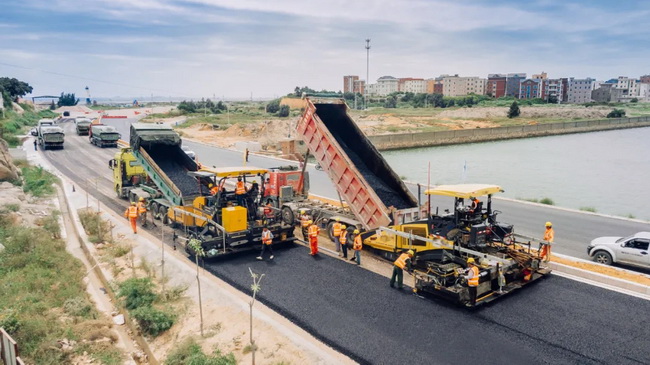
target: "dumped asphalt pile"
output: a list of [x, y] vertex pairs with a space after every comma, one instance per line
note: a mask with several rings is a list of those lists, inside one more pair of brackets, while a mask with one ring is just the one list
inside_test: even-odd
[[147, 149], [146, 150], [150, 156], [169, 178], [178, 188], [184, 196], [200, 195], [199, 184], [195, 178], [188, 175], [188, 167], [184, 164], [186, 156], [185, 154], [179, 146], [172, 146], [162, 145]]
[[[259, 274], [265, 274], [258, 297], [264, 303], [329, 345], [361, 363], [386, 364], [407, 362], [411, 364], [452, 363], [506, 363], [591, 364], [614, 363], [620, 364], [645, 363], [650, 357], [650, 347], [641, 345], [647, 334], [650, 302], [555, 276], [547, 278], [483, 308], [471, 311], [437, 299], [416, 297], [407, 289], [399, 291], [388, 286], [388, 279], [337, 259], [322, 255], [315, 258], [308, 255], [308, 250], [301, 246], [292, 246], [286, 249], [276, 251], [274, 261], [256, 261], [254, 253], [206, 264], [206, 269], [242, 291], [250, 294], [251, 277], [248, 268]], [[405, 274], [405, 282], [410, 284], [411, 278]]]
[[387, 207], [393, 206], [397, 209], [402, 209], [415, 207], [409, 201], [407, 192], [400, 191], [399, 182], [392, 181], [394, 174], [389, 173], [390, 167], [383, 161], [381, 155], [377, 153], [373, 153], [371, 146], [364, 143], [353, 126], [347, 126], [345, 125], [353, 122], [345, 115], [345, 110], [336, 105], [318, 105], [317, 110], [318, 115], [350, 159], [354, 165], [372, 188], [383, 203]]

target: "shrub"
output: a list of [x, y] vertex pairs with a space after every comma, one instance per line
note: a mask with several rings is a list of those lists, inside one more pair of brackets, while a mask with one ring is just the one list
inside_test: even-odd
[[543, 198], [539, 200], [539, 203], [549, 205], [554, 205], [554, 201], [552, 199], [548, 198]]
[[111, 227], [110, 222], [102, 219], [100, 214], [89, 209], [79, 210], [79, 216], [83, 227], [91, 242], [95, 243], [108, 242], [112, 241], [110, 234]]
[[10, 335], [16, 333], [20, 327], [20, 322], [16, 315], [15, 311], [11, 309], [5, 309], [2, 311], [0, 311], [0, 328], [4, 328]]
[[507, 114], [507, 117], [510, 118], [514, 118], [519, 116], [520, 114], [520, 109], [517, 103], [517, 101], [513, 101]]
[[231, 353], [224, 355], [216, 348], [212, 355], [208, 355], [204, 354], [201, 348], [192, 337], [178, 344], [175, 348], [173, 348], [163, 364], [170, 365], [232, 365], [236, 364], [235, 356]]
[[87, 300], [83, 297], [79, 296], [80, 297], [76, 297], [68, 299], [64, 302], [63, 307], [64, 311], [68, 314], [74, 316], [83, 317], [87, 317], [93, 312], [93, 308]]
[[175, 315], [154, 308], [150, 306], [143, 306], [131, 311], [131, 314], [138, 324], [143, 332], [151, 336], [155, 337], [173, 326], [175, 319]]
[[280, 100], [278, 99], [277, 99], [270, 101], [266, 106], [266, 112], [272, 114], [277, 113], [280, 109]]
[[153, 291], [153, 282], [148, 278], [130, 278], [119, 284], [118, 297], [124, 298], [125, 307], [130, 310], [142, 307], [148, 307], [156, 300], [157, 296]]
[[620, 118], [625, 116], [626, 114], [626, 112], [624, 110], [620, 109], [613, 109], [607, 116], [607, 118]]
[[288, 117], [290, 113], [290, 107], [287, 105], [281, 105], [277, 114], [278, 116], [284, 118], [284, 117]]
[[57, 181], [56, 177], [39, 166], [35, 167], [31, 166], [22, 169], [24, 181], [23, 191], [31, 194], [37, 197], [41, 197], [54, 194], [55, 190], [53, 184]]
[[592, 207], [580, 207], [579, 209], [582, 211], [590, 212], [595, 213], [597, 211], [596, 208]]

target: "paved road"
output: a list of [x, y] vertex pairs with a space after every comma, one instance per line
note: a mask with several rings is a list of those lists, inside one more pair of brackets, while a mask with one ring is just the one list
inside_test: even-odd
[[[266, 273], [259, 299], [322, 340], [361, 363], [391, 364], [395, 363], [430, 364], [472, 363], [625, 364], [649, 363], [650, 347], [646, 345], [650, 323], [650, 302], [554, 276], [548, 278], [482, 309], [471, 312], [440, 301], [424, 299], [388, 287], [386, 278], [339, 260], [324, 256], [315, 259], [307, 254], [307, 249], [301, 246], [293, 246], [277, 252], [274, 262], [254, 260], [255, 254], [245, 254], [207, 265], [209, 270], [241, 290], [248, 292], [250, 284], [249, 267], [259, 273]], [[117, 149], [101, 149], [87, 143], [87, 137], [78, 137], [68, 133], [65, 150], [45, 152], [50, 162], [75, 181], [83, 181], [90, 177], [97, 177], [98, 191], [89, 190], [109, 208], [121, 214], [127, 203], [114, 198], [107, 161]]]

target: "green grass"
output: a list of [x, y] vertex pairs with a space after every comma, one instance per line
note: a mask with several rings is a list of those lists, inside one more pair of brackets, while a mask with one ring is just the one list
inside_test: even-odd
[[42, 166], [30, 166], [22, 168], [23, 178], [24, 180], [23, 189], [25, 193], [29, 193], [37, 197], [41, 197], [53, 195], [56, 191], [54, 185], [59, 179], [41, 167]]
[[165, 365], [235, 365], [236, 361], [234, 355], [231, 353], [224, 355], [216, 348], [211, 355], [206, 355], [199, 344], [192, 338], [190, 338], [176, 345], [169, 354], [164, 362]]
[[[31, 228], [11, 225], [7, 219], [0, 219], [0, 241], [7, 247], [0, 255], [0, 317], [0, 327], [4, 327], [17, 342], [21, 356], [28, 363], [51, 365], [69, 363], [71, 354], [63, 352], [56, 347], [56, 341], [65, 338], [80, 342], [86, 340], [88, 354], [100, 358], [102, 353], [112, 352], [111, 359], [118, 359], [112, 362], [104, 361], [109, 364], [118, 364], [121, 360], [121, 354], [109, 344], [95, 344], [92, 340], [101, 337], [113, 337], [108, 327], [111, 322], [96, 319], [99, 314], [89, 300], [82, 280], [86, 272], [81, 263], [66, 251], [64, 241], [54, 238], [52, 233], [43, 228]], [[63, 314], [72, 320], [60, 321]]]
[[170, 309], [162, 310], [153, 306], [154, 302], [159, 300], [159, 296], [154, 291], [154, 285], [150, 278], [130, 278], [119, 284], [118, 297], [122, 298], [123, 304], [129, 311], [138, 324], [143, 333], [153, 337], [157, 336], [171, 328], [176, 320], [176, 315]]
[[551, 199], [546, 197], [539, 200], [539, 203], [547, 205], [554, 205], [554, 201]]
[[15, 204], [11, 203], [13, 204], [5, 204], [4, 207], [7, 211], [14, 212], [18, 212], [20, 209], [20, 204]]
[[85, 231], [88, 236], [90, 241], [94, 243], [105, 243], [113, 241], [110, 230], [111, 230], [111, 225], [108, 221], [101, 219], [101, 214], [89, 209], [83, 209], [78, 211], [80, 220]]
[[595, 207], [587, 206], [583, 206], [585, 207], [580, 207], [579, 210], [589, 212], [596, 213], [597, 211]]

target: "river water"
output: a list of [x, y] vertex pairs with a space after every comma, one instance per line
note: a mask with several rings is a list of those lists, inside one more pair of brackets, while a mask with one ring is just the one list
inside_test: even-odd
[[469, 183], [499, 184], [506, 192], [500, 196], [524, 200], [550, 198], [556, 206], [575, 209], [594, 210], [599, 213], [650, 220], [650, 127], [618, 130], [479, 143], [389, 151], [381, 152], [388, 162], [402, 178], [427, 185], [427, 164], [431, 164], [431, 185]]

